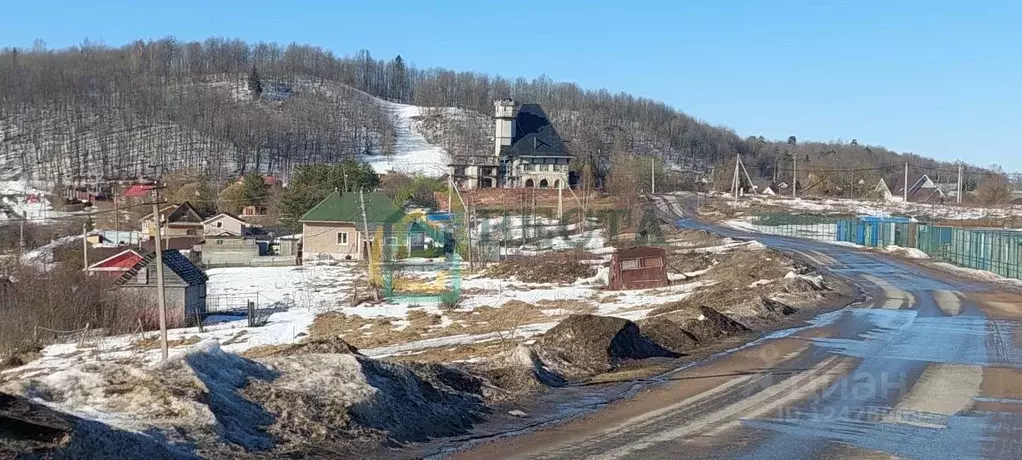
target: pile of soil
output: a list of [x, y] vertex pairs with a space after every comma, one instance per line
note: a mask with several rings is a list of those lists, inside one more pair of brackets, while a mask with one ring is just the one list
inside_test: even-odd
[[582, 251], [568, 250], [546, 254], [503, 261], [487, 269], [487, 276], [498, 278], [509, 278], [513, 277], [519, 281], [530, 283], [571, 283], [581, 278], [589, 278], [595, 276], [596, 269], [595, 265], [583, 263], [583, 261], [597, 258]]
[[642, 334], [637, 324], [625, 319], [584, 314], [585, 315], [572, 315], [547, 332], [535, 343], [534, 347], [540, 359], [551, 369], [570, 378], [584, 377], [607, 372], [626, 361], [659, 357], [676, 358], [679, 354], [665, 348]]
[[679, 354], [697, 347], [700, 345], [698, 339], [692, 334], [686, 331], [676, 322], [664, 317], [653, 317], [641, 320], [638, 324], [643, 334], [663, 347], [669, 350]]
[[681, 328], [696, 338], [699, 342], [707, 342], [712, 341], [720, 337], [738, 334], [749, 331], [749, 328], [712, 308], [700, 305], [699, 309], [702, 319], [689, 318], [682, 323]]
[[485, 393], [490, 399], [499, 400], [518, 396], [552, 387], [562, 387], [566, 382], [563, 377], [553, 372], [546, 367], [539, 358], [535, 350], [529, 347], [521, 345], [511, 350], [506, 352], [474, 370], [479, 374], [488, 379], [493, 386], [503, 391]]

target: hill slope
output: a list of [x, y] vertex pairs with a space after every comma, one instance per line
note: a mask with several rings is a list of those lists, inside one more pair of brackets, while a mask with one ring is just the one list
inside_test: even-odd
[[[791, 167], [796, 158], [803, 169], [868, 168], [897, 184], [897, 165], [910, 160], [916, 174], [953, 166], [858, 143], [792, 143], [753, 137], [742, 139], [729, 129], [704, 123], [661, 102], [603, 90], [585, 90], [572, 83], [556, 83], [543, 76], [530, 81], [442, 69], [415, 69], [400, 58], [378, 61], [366, 51], [340, 58], [315, 46], [262, 44], [251, 45], [237, 40], [216, 39], [187, 43], [166, 39], [114, 48], [90, 45], [61, 50], [24, 52], [7, 48], [0, 57], [0, 135], [0, 178], [26, 177], [53, 182], [76, 182], [92, 177], [130, 177], [188, 169], [222, 181], [241, 172], [255, 170], [289, 173], [297, 165], [338, 161], [343, 156], [368, 154], [377, 170], [427, 170], [433, 175], [441, 174], [446, 152], [456, 156], [488, 154], [492, 150], [490, 120], [493, 99], [506, 98], [542, 104], [577, 157], [593, 163], [599, 176], [607, 176], [616, 155], [655, 157], [671, 168], [701, 175], [741, 154], [753, 177], [791, 181]], [[259, 82], [263, 91], [257, 95], [252, 83]]]

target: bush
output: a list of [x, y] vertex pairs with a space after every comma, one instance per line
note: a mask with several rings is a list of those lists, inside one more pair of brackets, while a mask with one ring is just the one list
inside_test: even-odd
[[407, 246], [398, 246], [394, 254], [394, 258], [399, 260], [401, 259], [405, 259], [409, 257], [409, 251]]
[[443, 310], [453, 310], [458, 308], [460, 304], [461, 298], [460, 291], [446, 291], [440, 295], [440, 303], [439, 307]]
[[114, 279], [97, 276], [91, 276], [81, 270], [58, 265], [53, 269], [45, 270], [26, 265], [18, 267], [10, 266], [0, 267], [0, 319], [0, 356], [35, 344], [34, 330], [40, 326], [39, 341], [45, 342], [62, 335], [45, 330], [70, 331], [80, 330], [88, 324], [90, 330], [101, 330], [106, 333], [119, 334], [130, 332], [138, 325], [132, 312], [139, 307], [138, 299], [125, 298], [113, 294], [120, 291], [111, 291]]

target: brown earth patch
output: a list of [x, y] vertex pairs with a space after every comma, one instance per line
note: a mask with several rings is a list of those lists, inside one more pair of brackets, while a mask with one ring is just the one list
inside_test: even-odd
[[581, 263], [585, 260], [599, 259], [599, 257], [580, 250], [567, 250], [499, 262], [489, 267], [486, 272], [487, 276], [498, 278], [514, 278], [521, 282], [532, 283], [568, 283], [573, 282], [580, 278], [588, 278], [596, 275], [596, 267], [590, 264]]
[[[142, 339], [134, 342], [134, 346], [141, 349], [148, 350], [159, 348], [161, 347], [161, 341], [159, 335], [154, 335], [153, 337]], [[185, 338], [168, 340], [168, 348], [194, 345], [200, 342], [202, 340], [197, 335]]]
[[964, 293], [965, 297], [977, 303], [980, 308], [990, 315], [997, 318], [1014, 319], [1022, 319], [1022, 295], [1009, 292], [997, 292], [995, 293]]

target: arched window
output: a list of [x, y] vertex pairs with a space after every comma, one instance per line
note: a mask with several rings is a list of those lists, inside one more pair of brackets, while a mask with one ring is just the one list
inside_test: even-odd
[[525, 187], [529, 188], [533, 188], [534, 186], [534, 181], [531, 179], [527, 179], [525, 183]]
[[556, 179], [553, 184], [553, 188], [556, 189], [560, 189], [560, 180], [558, 179]]
[[546, 179], [542, 179], [539, 184], [539, 187], [544, 189], [548, 188], [548, 182]]

